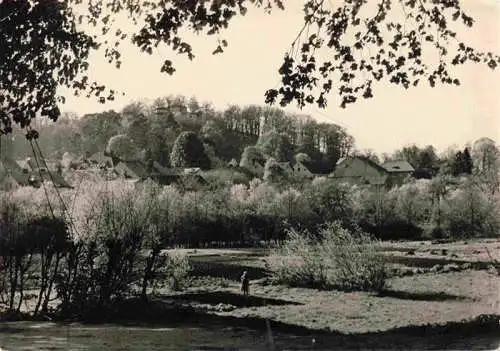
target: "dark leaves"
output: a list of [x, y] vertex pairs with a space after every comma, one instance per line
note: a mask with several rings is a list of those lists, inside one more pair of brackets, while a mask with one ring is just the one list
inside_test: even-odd
[[164, 72], [170, 75], [172, 75], [175, 71], [175, 69], [172, 64], [172, 61], [168, 60], [165, 60], [163, 65], [161, 69], [161, 72]]
[[[493, 69], [500, 63], [500, 56], [478, 51], [458, 41], [456, 33], [448, 27], [449, 22], [461, 19], [465, 26], [471, 27], [475, 21], [464, 12], [457, 0], [435, 1], [423, 1], [409, 0], [394, 2], [387, 0], [377, 0], [378, 12], [372, 17], [361, 18], [362, 9], [367, 3], [363, 1], [347, 1], [334, 9], [322, 7], [320, 3], [311, 0], [306, 3], [305, 29], [317, 31], [316, 37], [325, 39], [313, 48], [330, 48], [330, 54], [322, 54], [330, 60], [315, 64], [314, 69], [307, 69], [307, 62], [315, 55], [309, 38], [301, 46], [302, 58], [294, 60], [287, 57], [279, 72], [282, 78], [282, 87], [273, 91], [272, 102], [278, 99], [286, 104], [294, 100], [300, 108], [312, 101], [313, 91], [317, 93], [315, 103], [322, 107], [324, 98], [331, 90], [333, 82], [339, 83], [338, 94], [341, 98], [341, 107], [345, 108], [348, 104], [356, 102], [359, 97], [367, 99], [374, 97], [372, 82], [386, 80], [407, 89], [417, 86], [422, 79], [427, 80], [432, 88], [438, 83], [460, 85], [460, 81], [450, 76], [449, 68], [469, 61], [486, 64]], [[428, 51], [429, 45], [439, 59], [439, 64], [427, 63], [422, 50], [424, 46]], [[394, 9], [405, 12], [405, 19], [400, 22], [389, 21], [389, 12]], [[413, 26], [407, 23], [408, 18], [413, 20]]]

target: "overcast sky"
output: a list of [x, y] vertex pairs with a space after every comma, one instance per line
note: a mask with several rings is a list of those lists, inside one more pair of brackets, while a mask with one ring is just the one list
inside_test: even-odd
[[[197, 57], [192, 62], [180, 56], [173, 56], [168, 49], [163, 49], [151, 56], [141, 53], [132, 44], [123, 44], [121, 51], [123, 55], [123, 66], [118, 70], [108, 64], [101, 53], [91, 58], [91, 76], [110, 87], [123, 91], [126, 95], [103, 105], [91, 99], [68, 96], [62, 111], [70, 111], [82, 114], [111, 109], [119, 110], [130, 101], [175, 94], [194, 96], [200, 100], [212, 102], [216, 108], [224, 108], [229, 104], [264, 104], [264, 93], [267, 89], [276, 87], [279, 80], [278, 69], [284, 54], [297, 34], [303, 19], [299, 0], [284, 12], [276, 11], [269, 16], [260, 10], [250, 10], [246, 17], [236, 19], [224, 36], [230, 45], [222, 55], [210, 55], [216, 46], [216, 38], [199, 36], [190, 40]], [[375, 98], [361, 101], [344, 109], [339, 108], [334, 93], [329, 97], [330, 103], [324, 111], [314, 107], [305, 108], [302, 112], [310, 114], [316, 119], [342, 125], [355, 137], [357, 149], [369, 148], [379, 152], [389, 152], [406, 144], [415, 143], [422, 146], [431, 144], [441, 150], [453, 144], [461, 145], [485, 136], [500, 142], [500, 69], [493, 71], [486, 67], [471, 64], [460, 68], [457, 72], [462, 81], [461, 87], [437, 87], [433, 89], [426, 85], [406, 90], [400, 87], [380, 83], [374, 87]], [[465, 5], [476, 20], [475, 26], [461, 37], [475, 47], [500, 53], [500, 2], [496, 0], [464, 0]], [[159, 71], [164, 58], [172, 58], [177, 69], [173, 76], [163, 75]], [[286, 110], [297, 111], [294, 105]]]

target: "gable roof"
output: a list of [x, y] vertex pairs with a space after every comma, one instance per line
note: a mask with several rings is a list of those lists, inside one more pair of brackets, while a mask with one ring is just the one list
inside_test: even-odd
[[[48, 174], [46, 169], [44, 168], [33, 170], [21, 167], [18, 162], [15, 161], [8, 158], [5, 158], [0, 161], [0, 178], [2, 182], [10, 182], [14, 181], [21, 186], [28, 186], [32, 185], [31, 179], [38, 180], [51, 181], [55, 187], [64, 188], [73, 188], [61, 175], [49, 170], [51, 174]], [[40, 172], [42, 172], [42, 177], [40, 177]]]
[[0, 162], [0, 178], [2, 182], [7, 181], [11, 182], [12, 180], [20, 185], [25, 186], [30, 185], [29, 177], [30, 179], [30, 174], [24, 171], [22, 167], [16, 162], [10, 158], [4, 157]]
[[363, 156], [347, 156], [349, 157], [342, 158], [337, 162], [336, 167], [337, 167], [343, 163], [349, 161], [347, 160], [359, 159], [381, 172], [386, 173], [388, 172], [388, 170], [377, 163], [373, 161], [367, 157]]
[[302, 167], [307, 171], [312, 174], [312, 172], [307, 162], [304, 162], [300, 160], [298, 161], [296, 161], [294, 165], [292, 167], [295, 171], [298, 167]]
[[73, 188], [61, 175], [55, 172], [51, 172], [47, 179], [44, 178], [44, 180], [48, 180], [52, 181], [55, 187], [66, 188]]
[[115, 166], [115, 170], [117, 170], [120, 174], [120, 172], [127, 175], [132, 178], [145, 178], [149, 176], [146, 166], [141, 163], [143, 162], [137, 161], [121, 161]]
[[413, 172], [416, 170], [405, 160], [398, 160], [394, 161], [390, 161], [386, 162], [382, 165], [387, 171], [391, 173], [408, 172]]

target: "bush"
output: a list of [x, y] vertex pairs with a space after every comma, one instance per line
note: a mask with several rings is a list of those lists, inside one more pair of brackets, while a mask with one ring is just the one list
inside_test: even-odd
[[166, 275], [165, 274], [167, 285], [173, 290], [178, 291], [185, 287], [190, 270], [189, 260], [187, 255], [174, 250], [169, 252], [165, 255], [166, 261], [164, 267]]
[[366, 234], [359, 231], [350, 231], [342, 227], [338, 221], [327, 224], [321, 228], [317, 236], [312, 235], [306, 231], [301, 232], [294, 229], [288, 231], [288, 239], [273, 252], [268, 258], [268, 263], [276, 282], [293, 286], [312, 287], [323, 289], [335, 289], [347, 291], [357, 290], [370, 291], [379, 291], [385, 287], [387, 277], [385, 260], [377, 252], [377, 242]]

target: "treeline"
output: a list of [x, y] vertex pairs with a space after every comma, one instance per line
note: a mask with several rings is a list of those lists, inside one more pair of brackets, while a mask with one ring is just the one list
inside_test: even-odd
[[[354, 145], [354, 139], [342, 127], [327, 123], [319, 123], [309, 116], [289, 114], [278, 108], [255, 106], [231, 106], [222, 111], [216, 111], [210, 104], [198, 102], [195, 98], [188, 99], [182, 96], [169, 96], [164, 98], [157, 99], [151, 104], [137, 102], [127, 106], [120, 112], [110, 111], [85, 115], [80, 118], [67, 114], [54, 123], [42, 123], [34, 120], [34, 127], [41, 133], [40, 144], [42, 149], [48, 157], [60, 159], [65, 152], [87, 157], [99, 151], [105, 151], [109, 145], [110, 139], [117, 136], [126, 137], [130, 145], [126, 146], [124, 153], [131, 157], [141, 153], [165, 166], [169, 166], [171, 162], [171, 152], [178, 137], [184, 132], [193, 132], [203, 143], [203, 152], [209, 157], [213, 168], [225, 165], [233, 159], [239, 161], [246, 146], [255, 146], [264, 135], [274, 133], [285, 136], [289, 144], [290, 154], [307, 153], [312, 159], [312, 163], [320, 170], [331, 171], [339, 157], [348, 153]], [[31, 149], [22, 135], [18, 135], [12, 140], [7, 140], [4, 147], [16, 158], [31, 156]]]

